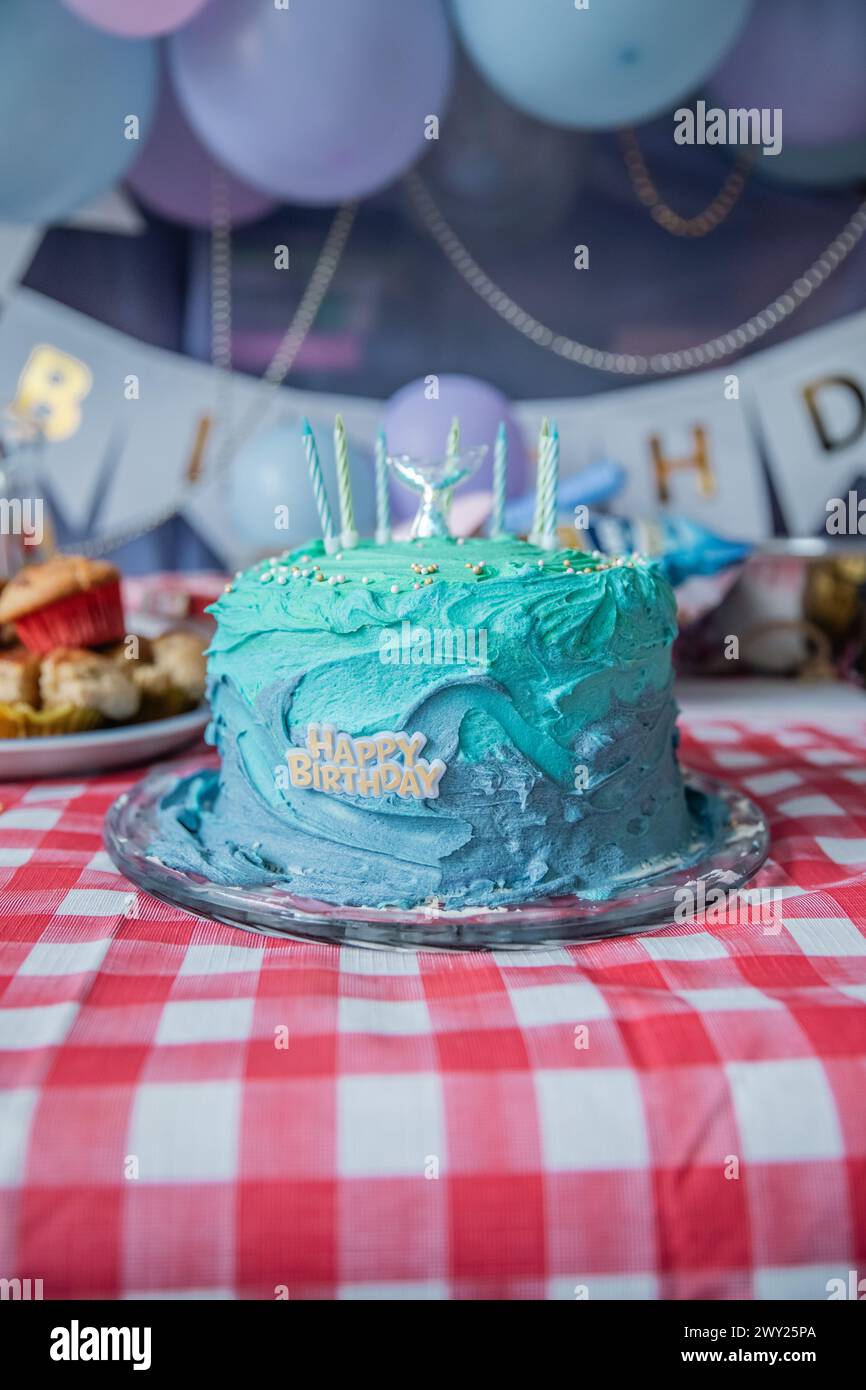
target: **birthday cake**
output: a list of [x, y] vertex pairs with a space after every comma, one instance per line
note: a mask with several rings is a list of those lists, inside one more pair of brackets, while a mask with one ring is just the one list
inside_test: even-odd
[[670, 651], [676, 632], [674, 595], [656, 562], [545, 548], [509, 537], [481, 540], [437, 536], [412, 541], [360, 542], [336, 554], [319, 540], [255, 565], [237, 576], [213, 607], [217, 628], [209, 650], [210, 741], [220, 753], [220, 766], [182, 781], [162, 804], [153, 856], [224, 885], [278, 883], [304, 899], [368, 907], [438, 905], [446, 909], [507, 906], [559, 895], [609, 896], [618, 886], [687, 860], [695, 826], [678, 764]]

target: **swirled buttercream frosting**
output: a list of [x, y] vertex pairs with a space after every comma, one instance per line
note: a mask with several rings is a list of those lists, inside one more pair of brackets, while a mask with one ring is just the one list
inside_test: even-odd
[[603, 898], [623, 883], [677, 861], [694, 831], [678, 764], [670, 650], [676, 631], [673, 591], [654, 562], [540, 549], [516, 539], [460, 541], [448, 538], [374, 544], [370, 540], [331, 556], [319, 541], [256, 565], [236, 577], [212, 609], [217, 627], [207, 656], [212, 717], [207, 736], [220, 754], [220, 767], [185, 779], [163, 803], [152, 853], [164, 862], [224, 884], [280, 883], [302, 897], [347, 905], [408, 907], [434, 901], [447, 908], [507, 905], [570, 892]]

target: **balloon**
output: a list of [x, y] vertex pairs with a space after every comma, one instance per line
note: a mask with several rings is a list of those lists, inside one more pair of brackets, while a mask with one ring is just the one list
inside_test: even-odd
[[710, 4], [689, 0], [604, 0], [581, 10], [567, 0], [497, 0], [497, 4], [466, 0], [454, 0], [455, 19], [469, 52], [488, 80], [510, 101], [523, 110], [551, 123], [588, 129], [607, 128], [647, 119], [666, 110], [691, 92], [712, 72], [737, 36], [750, 12], [752, 0], [713, 0]]
[[[107, 35], [79, 21], [55, 0], [4, 0], [0, 7], [0, 128], [4, 132], [0, 150], [0, 220], [43, 223], [61, 219], [117, 182], [142, 147], [155, 102], [157, 79], [156, 45], [145, 40], [134, 43]], [[126, 138], [131, 115], [138, 119], [140, 140]]]
[[374, 6], [354, 0], [293, 0], [289, 9], [276, 8], [272, 0], [213, 0], [197, 19], [169, 40], [172, 72], [181, 103], [200, 138], [226, 166], [248, 182], [282, 199], [324, 205], [373, 193], [403, 173], [424, 149], [427, 117], [443, 117], [450, 84], [452, 41], [440, 0], [377, 0]]
[[[242, 444], [232, 461], [228, 476], [227, 501], [230, 516], [240, 538], [258, 553], [277, 553], [300, 545], [322, 533], [309, 476], [299, 420], [286, 419], [258, 431]], [[356, 526], [361, 535], [373, 536], [375, 528], [375, 497], [372, 465], [369, 459], [359, 459], [353, 447], [350, 456]], [[316, 427], [316, 438], [328, 494], [335, 520], [338, 514], [338, 490], [331, 428]], [[279, 508], [288, 508], [288, 528], [277, 525], [285, 517]]]
[[[163, 217], [197, 227], [211, 226], [213, 195], [213, 176], [219, 167], [191, 129], [178, 102], [166, 71], [162, 78], [159, 102], [147, 143], [129, 173], [127, 182], [145, 205]], [[278, 206], [273, 200], [224, 173], [231, 223], [238, 225], [263, 217]]]
[[784, 147], [777, 156], [760, 155], [754, 168], [763, 177], [775, 182], [808, 186], [832, 188], [866, 181], [866, 137], [819, 147]]
[[866, 83], [862, 74], [866, 57], [866, 7], [861, 0], [794, 0], [758, 0], [754, 13], [731, 52], [708, 86], [712, 104], [726, 108], [781, 108], [783, 112], [782, 139], [796, 146], [812, 146], [866, 136]]
[[[480, 470], [462, 485], [464, 489], [492, 488], [493, 447], [499, 422], [505, 420], [509, 445], [508, 472], [508, 496], [518, 496], [526, 487], [527, 459], [522, 436], [507, 398], [493, 386], [479, 379], [462, 375], [443, 375], [438, 378], [439, 399], [428, 399], [428, 379], [416, 380], [399, 389], [386, 404], [383, 422], [390, 454], [403, 453], [418, 457], [437, 457], [444, 454], [449, 428], [454, 415], [460, 419], [461, 445], [466, 448], [487, 443], [489, 452]], [[417, 495], [395, 481], [391, 490], [394, 513], [399, 517], [413, 516], [417, 508]]]
[[141, 37], [163, 35], [185, 24], [203, 7], [207, 0], [63, 0], [64, 4], [82, 19], [107, 32], [128, 37]]

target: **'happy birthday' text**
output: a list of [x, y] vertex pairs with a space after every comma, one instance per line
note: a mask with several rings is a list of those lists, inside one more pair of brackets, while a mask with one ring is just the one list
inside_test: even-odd
[[373, 735], [356, 737], [337, 731], [334, 725], [310, 723], [306, 731], [306, 748], [288, 748], [286, 758], [289, 785], [334, 794], [346, 793], [366, 797], [378, 797], [393, 793], [405, 798], [425, 799], [437, 797], [442, 776], [447, 766], [441, 759], [427, 760], [419, 756], [427, 741], [424, 734], [383, 731]]

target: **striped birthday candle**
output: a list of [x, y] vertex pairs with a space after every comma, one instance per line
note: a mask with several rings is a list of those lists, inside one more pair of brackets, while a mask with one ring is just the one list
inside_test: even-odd
[[308, 420], [305, 416], [302, 423], [303, 440], [314, 497], [321, 524], [326, 552], [331, 555], [340, 549], [340, 540], [335, 531], [333, 519], [328, 499], [314, 434]]
[[543, 516], [543, 497], [547, 467], [547, 455], [550, 433], [549, 420], [545, 417], [542, 422], [539, 436], [537, 453], [536, 492], [535, 509], [533, 523], [528, 540], [533, 544], [539, 544], [542, 532]]
[[554, 421], [551, 427], [551, 431], [547, 447], [547, 464], [545, 472], [544, 503], [543, 507], [541, 543], [545, 549], [552, 550], [557, 547], [558, 492], [560, 449], [560, 440], [557, 426]]
[[376, 512], [376, 543], [387, 544], [391, 539], [390, 500], [388, 483], [387, 442], [384, 430], [380, 429], [376, 439], [375, 458]]
[[504, 518], [507, 483], [508, 449], [508, 440], [505, 422], [501, 421], [499, 425], [495, 444], [493, 474], [493, 500], [491, 536], [496, 538], [504, 535]]
[[349, 549], [357, 545], [358, 534], [355, 528], [349, 461], [348, 439], [342, 415], [337, 414], [334, 427], [334, 441], [339, 499], [341, 533], [340, 537], [342, 548]]

